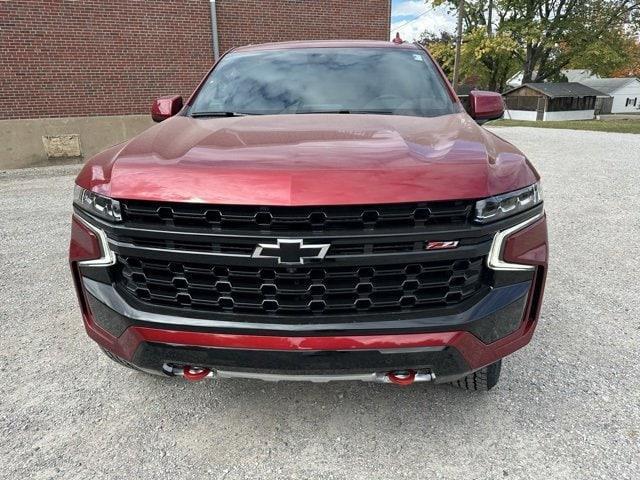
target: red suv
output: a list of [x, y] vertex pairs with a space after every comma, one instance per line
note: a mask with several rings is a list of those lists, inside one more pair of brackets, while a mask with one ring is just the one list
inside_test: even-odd
[[209, 377], [239, 377], [272, 380], [364, 380], [407, 385], [416, 381], [451, 382], [468, 389], [490, 389], [497, 383], [502, 359], [530, 341], [540, 312], [547, 267], [547, 232], [538, 174], [519, 150], [477, 124], [503, 115], [501, 95], [476, 91], [469, 94], [467, 113], [437, 64], [420, 45], [365, 41], [324, 41], [257, 45], [235, 49], [221, 58], [184, 106], [181, 97], [164, 97], [153, 102], [152, 115], [159, 124], [127, 142], [108, 149], [89, 160], [76, 179], [70, 261], [87, 332], [112, 359], [137, 370], [196, 380]]

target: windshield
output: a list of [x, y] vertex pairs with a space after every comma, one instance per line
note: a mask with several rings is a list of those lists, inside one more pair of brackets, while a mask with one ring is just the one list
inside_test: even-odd
[[233, 53], [223, 58], [213, 71], [197, 96], [189, 113], [194, 116], [252, 114], [352, 113], [429, 116], [445, 115], [457, 111], [440, 76], [430, 58], [419, 50], [380, 48], [314, 48]]

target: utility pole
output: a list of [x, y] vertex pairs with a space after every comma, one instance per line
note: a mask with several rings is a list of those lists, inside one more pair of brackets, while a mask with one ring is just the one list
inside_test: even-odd
[[464, 0], [459, 0], [457, 26], [456, 45], [454, 65], [453, 82], [453, 87], [456, 91], [458, 86], [459, 81], [460, 61], [461, 52], [462, 36], [462, 22], [464, 14]]

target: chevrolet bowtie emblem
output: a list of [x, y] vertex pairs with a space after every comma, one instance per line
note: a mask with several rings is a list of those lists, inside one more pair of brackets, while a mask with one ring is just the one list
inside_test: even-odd
[[305, 260], [322, 259], [325, 257], [330, 247], [330, 244], [317, 244], [305, 245], [303, 239], [277, 239], [276, 244], [258, 244], [252, 255], [253, 258], [274, 258], [281, 264], [304, 264]]

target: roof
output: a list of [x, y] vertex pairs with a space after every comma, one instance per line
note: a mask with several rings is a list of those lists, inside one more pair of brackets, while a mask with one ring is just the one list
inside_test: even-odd
[[606, 94], [610, 94], [634, 81], [638, 81], [638, 79], [634, 77], [630, 78], [607, 78], [584, 80], [582, 83], [588, 86]]
[[[593, 74], [590, 70], [586, 69], [563, 69], [559, 72], [567, 79], [567, 82], [573, 82], [584, 83], [583, 80], [590, 79], [594, 79], [599, 78], [598, 76]], [[524, 76], [524, 72], [520, 71], [514, 75], [507, 81], [507, 85], [511, 86], [515, 88], [521, 85]], [[533, 76], [537, 76], [537, 70], [533, 70]]]
[[506, 92], [506, 94], [512, 93], [524, 87], [528, 87], [550, 98], [571, 97], [600, 96], [603, 94], [599, 91], [577, 82], [564, 82], [562, 83], [527, 83], [510, 91]]
[[400, 44], [396, 44], [390, 41], [358, 40], [314, 40], [310, 41], [295, 41], [268, 43], [242, 46], [234, 49], [234, 52], [289, 49], [304, 48], [376, 48], [409, 49], [415, 49], [419, 48], [415, 44], [407, 42]]
[[577, 82], [585, 84], [584, 80], [591, 79], [597, 79], [598, 77], [592, 73], [590, 69], [562, 69], [560, 73], [566, 77], [568, 82]]

